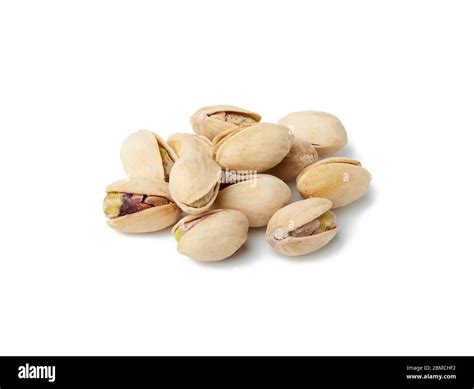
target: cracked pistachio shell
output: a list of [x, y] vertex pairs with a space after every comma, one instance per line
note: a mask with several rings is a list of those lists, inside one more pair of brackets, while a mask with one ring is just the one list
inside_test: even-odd
[[231, 170], [243, 170], [261, 172], [268, 170], [279, 164], [288, 153], [292, 146], [294, 138], [287, 127], [275, 124], [265, 123], [258, 123], [256, 124], [247, 124], [232, 128], [217, 135], [213, 140], [213, 152], [214, 158], [223, 168]]
[[[200, 261], [218, 261], [227, 258], [233, 254], [244, 244], [247, 239], [249, 225], [246, 217], [243, 213], [233, 210], [214, 210], [198, 215], [191, 215], [183, 218], [173, 227], [172, 232], [178, 241], [177, 248], [180, 253]], [[184, 232], [179, 231], [185, 223], [196, 221], [201, 218], [203, 219], [188, 230]]]
[[318, 154], [315, 148], [306, 140], [299, 138], [295, 138], [292, 146], [289, 152], [279, 164], [270, 170], [266, 172], [275, 176], [286, 182], [295, 180], [298, 174], [307, 166], [318, 161]]
[[143, 177], [168, 181], [167, 176], [170, 173], [165, 170], [163, 158], [163, 149], [168, 154], [172, 162], [176, 161], [177, 157], [173, 149], [166, 144], [159, 136], [150, 131], [144, 130], [139, 130], [126, 138], [121, 147], [121, 159], [125, 172], [131, 177]]
[[177, 133], [170, 136], [167, 141], [168, 145], [173, 149], [178, 158], [188, 151], [192, 150], [196, 150], [212, 158], [212, 145], [210, 141], [206, 137], [192, 134], [182, 133]]
[[275, 213], [270, 220], [267, 226], [265, 239], [275, 251], [288, 256], [295, 256], [304, 255], [315, 251], [321, 248], [330, 242], [338, 232], [338, 227], [330, 230], [312, 235], [300, 237], [295, 237], [289, 236], [284, 239], [278, 240], [274, 238], [274, 232], [283, 230], [290, 232], [318, 218], [322, 215], [330, 210], [332, 205], [331, 201], [323, 198], [313, 198], [295, 202], [284, 207]]
[[347, 134], [344, 127], [339, 119], [335, 116], [328, 113], [316, 111], [304, 111], [291, 113], [279, 120], [279, 123], [290, 128], [296, 137], [304, 139], [311, 143], [317, 150], [319, 156], [327, 156], [336, 152], [347, 144]]
[[259, 122], [261, 119], [260, 115], [251, 111], [238, 107], [227, 105], [216, 105], [202, 108], [192, 115], [190, 119], [191, 124], [196, 134], [204, 136], [210, 140], [223, 131], [229, 129], [246, 122]]
[[361, 162], [342, 157], [335, 157], [322, 160], [307, 167], [297, 176], [297, 189], [303, 198], [316, 197], [323, 197], [329, 199], [333, 202], [333, 208], [341, 207], [353, 202], [361, 197], [367, 192], [371, 180], [371, 176], [369, 172], [361, 166]]
[[[145, 210], [108, 220], [107, 223], [110, 227], [119, 231], [129, 233], [144, 233], [157, 231], [168, 227], [175, 223], [181, 215], [181, 211], [175, 203], [172, 202], [169, 204], [150, 208]], [[168, 184], [161, 180], [132, 177], [128, 179], [115, 182], [106, 187], [106, 193], [118, 192], [157, 196], [164, 197], [171, 200], [168, 188]]]
[[265, 226], [276, 211], [290, 202], [291, 196], [291, 189], [281, 180], [273, 176], [266, 174], [259, 174], [248, 177], [248, 179], [235, 183], [220, 190], [214, 205], [215, 208], [232, 209], [240, 211], [248, 218], [250, 227], [260, 227]]
[[221, 168], [215, 161], [208, 156], [196, 150], [190, 150], [178, 159], [171, 170], [169, 188], [171, 197], [182, 210], [190, 214], [196, 214], [201, 213], [210, 209], [216, 198], [219, 190], [219, 183], [221, 175]]

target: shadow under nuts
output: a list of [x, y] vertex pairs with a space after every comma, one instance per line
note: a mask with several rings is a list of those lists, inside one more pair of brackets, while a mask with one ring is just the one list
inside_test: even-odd
[[118, 231], [130, 233], [142, 233], [158, 231], [176, 223], [182, 213], [178, 207], [171, 199], [168, 189], [168, 184], [160, 180], [136, 178], [130, 178], [130, 179], [119, 181], [109, 185], [106, 189], [107, 194], [104, 200], [103, 206], [105, 215], [109, 218], [108, 225]]
[[335, 116], [326, 112], [312, 111], [304, 111], [291, 113], [279, 120], [279, 124], [289, 127], [293, 132], [295, 137], [304, 139], [311, 143], [316, 149], [320, 156], [327, 156], [335, 153], [347, 144], [347, 134], [344, 127], [339, 119]]
[[364, 195], [368, 190], [371, 180], [371, 176], [369, 172], [361, 166], [360, 162], [346, 158], [340, 157], [335, 157], [322, 160], [307, 167], [299, 174], [296, 180], [297, 184], [297, 189], [303, 198], [316, 197], [323, 197], [332, 201], [334, 208], [342, 207], [355, 201]]
[[226, 169], [233, 170], [246, 170], [260, 172], [268, 170], [277, 165], [281, 162], [291, 149], [294, 138], [287, 127], [275, 124], [265, 123], [258, 123], [256, 124], [247, 124], [232, 128], [217, 135], [213, 140], [213, 155], [218, 164]]
[[338, 232], [335, 215], [330, 211], [332, 204], [330, 200], [319, 198], [310, 198], [312, 199], [303, 200], [290, 204], [276, 212], [269, 221], [266, 232], [266, 240], [272, 247], [275, 251], [288, 256], [298, 256], [307, 254], [316, 251], [331, 241]]
[[168, 181], [171, 169], [174, 163], [177, 159], [175, 152], [157, 135], [152, 132], [145, 130], [140, 130], [128, 136], [121, 146], [121, 159], [125, 172], [131, 177], [142, 177], [161, 180]]
[[260, 115], [242, 108], [228, 105], [217, 105], [215, 106], [203, 107], [190, 117], [190, 122], [196, 134], [204, 136], [210, 140], [222, 132], [231, 128], [247, 123], [258, 123], [261, 119]]
[[243, 177], [236, 175], [226, 178], [226, 182], [230, 181], [230, 185], [221, 183], [219, 193], [214, 204], [215, 208], [232, 209], [240, 211], [248, 218], [250, 227], [261, 227], [267, 225], [270, 218], [276, 211], [290, 202], [291, 196], [291, 189], [281, 180], [273, 176], [265, 174], [256, 174]]
[[200, 261], [218, 261], [227, 258], [236, 252], [246, 242], [249, 225], [247, 218], [243, 213], [233, 210], [212, 210], [199, 215], [192, 215], [185, 217], [181, 220], [173, 227], [172, 231], [177, 241], [177, 248], [180, 253]]

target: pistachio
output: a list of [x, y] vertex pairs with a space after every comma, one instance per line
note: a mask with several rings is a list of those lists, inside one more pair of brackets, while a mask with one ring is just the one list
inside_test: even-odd
[[140, 233], [157, 231], [165, 228], [173, 224], [179, 219], [181, 212], [177, 205], [171, 199], [168, 189], [168, 184], [160, 180], [133, 177], [129, 179], [116, 182], [110, 185], [106, 189], [107, 194], [105, 198], [103, 206], [105, 215], [109, 218], [108, 225], [113, 228], [123, 232]]
[[168, 181], [170, 172], [173, 165], [178, 158], [172, 148], [167, 145], [160, 137], [152, 132], [145, 130], [140, 130], [128, 136], [121, 146], [121, 159], [125, 172], [131, 177], [141, 177]]
[[367, 192], [371, 180], [371, 176], [369, 172], [361, 166], [360, 162], [342, 157], [334, 157], [325, 159], [310, 165], [301, 171], [297, 178], [297, 189], [303, 198], [316, 197], [323, 197], [333, 201], [333, 208], [341, 207], [353, 202], [360, 198]]
[[279, 164], [291, 149], [293, 142], [293, 137], [288, 128], [280, 125], [267, 123], [258, 123], [254, 124], [246, 124], [232, 128], [221, 133], [213, 139], [213, 155], [218, 164], [226, 169], [233, 170], [249, 170], [258, 172], [262, 172], [270, 169]]
[[199, 135], [205, 136], [210, 140], [223, 131], [245, 123], [255, 123], [260, 121], [261, 119], [260, 115], [242, 108], [228, 105], [218, 105], [214, 106], [203, 107], [190, 117], [190, 122], [195, 132]]
[[326, 156], [334, 153], [343, 147], [347, 144], [347, 134], [340, 120], [335, 116], [328, 113], [316, 111], [304, 111], [291, 113], [279, 120], [279, 124], [287, 126], [293, 131], [295, 137], [304, 139], [311, 143], [316, 149], [319, 156]]
[[183, 133], [177, 133], [170, 136], [167, 141], [168, 145], [172, 148], [178, 157], [179, 159], [187, 151], [196, 150], [212, 158], [212, 145], [210, 141], [206, 137], [198, 135]]
[[266, 232], [266, 240], [272, 247], [276, 251], [282, 254], [290, 256], [295, 256], [304, 255], [317, 250], [326, 245], [338, 232], [335, 215], [330, 210], [332, 205], [331, 201], [323, 198], [312, 198], [293, 203], [282, 208], [273, 215], [268, 224]]
[[181, 209], [190, 214], [198, 214], [210, 209], [219, 191], [219, 182], [221, 174], [221, 169], [218, 164], [208, 156], [198, 151], [189, 150], [180, 158], [175, 163], [171, 171], [169, 188], [171, 196], [176, 203]]
[[292, 146], [289, 152], [279, 164], [265, 173], [274, 175], [284, 181], [291, 181], [295, 179], [302, 169], [318, 160], [318, 154], [315, 148], [307, 141], [296, 137]]
[[254, 174], [256, 175], [241, 176], [237, 175], [231, 180], [227, 179], [226, 181], [230, 181], [229, 185], [221, 184], [221, 188], [214, 204], [215, 208], [232, 209], [240, 211], [248, 218], [250, 227], [258, 227], [265, 226], [271, 217], [276, 211], [290, 202], [291, 196], [291, 189], [281, 180], [273, 176], [266, 174]]
[[212, 210], [199, 215], [191, 215], [183, 218], [173, 227], [172, 231], [178, 243], [177, 248], [180, 253], [200, 261], [218, 261], [227, 258], [236, 252], [246, 242], [249, 225], [247, 218], [243, 213], [233, 210]]

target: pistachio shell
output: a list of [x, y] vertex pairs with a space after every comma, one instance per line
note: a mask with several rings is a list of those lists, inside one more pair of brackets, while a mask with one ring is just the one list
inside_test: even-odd
[[294, 180], [301, 171], [307, 166], [318, 161], [318, 154], [315, 148], [306, 140], [299, 138], [295, 138], [292, 146], [289, 152], [279, 164], [265, 173], [271, 174], [287, 182]]
[[343, 147], [347, 144], [347, 134], [344, 127], [339, 119], [335, 116], [328, 113], [316, 111], [304, 111], [291, 113], [279, 120], [280, 124], [287, 126], [294, 132], [295, 137], [304, 139], [311, 143], [317, 150], [319, 156], [326, 156], [334, 153]]
[[167, 143], [174, 151], [179, 158], [187, 151], [192, 150], [196, 150], [202, 153], [207, 155], [212, 158], [212, 145], [210, 141], [206, 137], [198, 135], [183, 133], [177, 133], [169, 136]]
[[[338, 227], [322, 232], [300, 237], [294, 237], [289, 235], [290, 232], [294, 231], [304, 225], [319, 218], [331, 209], [331, 201], [321, 198], [312, 198], [293, 203], [282, 208], [273, 215], [268, 224], [266, 232], [266, 241], [271, 245], [273, 249], [282, 254], [290, 256], [295, 256], [304, 255], [317, 250], [326, 245], [338, 232]], [[277, 239], [280, 230], [287, 233], [285, 239]]]
[[273, 176], [266, 174], [259, 174], [246, 180], [231, 185], [220, 190], [214, 205], [215, 208], [232, 209], [240, 211], [248, 218], [250, 227], [258, 227], [265, 226], [271, 217], [276, 211], [290, 202], [291, 196], [291, 189], [281, 180]]
[[[131, 233], [141, 233], [152, 232], [160, 230], [170, 226], [178, 220], [182, 212], [174, 202], [169, 204], [153, 207], [145, 210], [115, 218], [107, 221], [107, 223], [110, 227], [122, 232]], [[156, 179], [147, 179], [139, 177], [131, 177], [130, 179], [118, 181], [106, 187], [106, 192], [117, 192], [138, 194], [165, 197], [171, 201], [167, 183]]]
[[[192, 214], [198, 214], [210, 209], [219, 191], [219, 182], [221, 175], [221, 169], [218, 164], [205, 154], [195, 150], [190, 150], [177, 160], [171, 171], [169, 188], [171, 196], [180, 208], [186, 212]], [[202, 204], [198, 203], [202, 200]]]
[[172, 162], [176, 161], [177, 157], [173, 149], [166, 144], [160, 137], [152, 132], [145, 130], [141, 130], [129, 135], [123, 143], [121, 149], [121, 159], [125, 172], [131, 177], [142, 177], [156, 179], [166, 180], [166, 172], [163, 164], [162, 149], [165, 150]]
[[346, 158], [340, 157], [336, 157], [319, 161], [305, 168], [297, 177], [297, 189], [303, 198], [316, 197], [323, 197], [329, 199], [333, 202], [333, 208], [342, 207], [360, 198], [367, 192], [371, 180], [371, 176], [369, 172], [361, 166], [360, 162]]
[[217, 135], [213, 141], [213, 151], [214, 159], [224, 168], [232, 170], [247, 170], [261, 172], [268, 170], [279, 164], [291, 149], [293, 142], [293, 135], [289, 132], [288, 128], [280, 125], [267, 123], [257, 123], [244, 125], [232, 128]]
[[[178, 239], [177, 247], [179, 252], [192, 258], [201, 261], [218, 261], [227, 258], [236, 252], [246, 242], [249, 225], [247, 218], [243, 213], [233, 210], [213, 210], [199, 215], [191, 215], [186, 217], [181, 220], [173, 227], [172, 232]], [[203, 219], [185, 232], [179, 232], [178, 229], [182, 228], [185, 223], [196, 221], [201, 218]]]
[[[211, 140], [221, 132], [234, 127], [244, 122], [258, 122], [262, 119], [258, 114], [242, 108], [228, 105], [218, 105], [214, 106], [203, 107], [190, 117], [190, 121], [194, 131], [198, 134], [206, 137]], [[231, 117], [226, 119], [226, 114], [230, 114]]]
[[124, 180], [120, 180], [115, 182], [111, 184], [106, 187], [106, 192], [116, 192], [131, 193], [149, 195], [161, 196], [166, 198], [171, 199], [169, 191], [169, 187], [168, 183], [158, 179], [150, 179], [139, 177], [131, 177]]

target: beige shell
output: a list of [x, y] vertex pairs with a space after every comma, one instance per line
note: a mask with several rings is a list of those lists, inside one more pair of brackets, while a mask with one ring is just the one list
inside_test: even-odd
[[192, 215], [185, 217], [176, 224], [172, 229], [172, 233], [176, 235], [176, 230], [185, 223], [200, 218], [204, 216], [204, 219], [182, 235], [177, 244], [177, 248], [180, 253], [200, 261], [218, 261], [227, 258], [233, 254], [244, 244], [247, 239], [249, 225], [246, 217], [243, 213], [233, 210], [214, 210], [198, 215]]
[[371, 180], [371, 176], [369, 172], [361, 166], [360, 162], [342, 157], [335, 157], [322, 160], [307, 167], [297, 176], [297, 189], [303, 198], [316, 197], [323, 197], [329, 199], [333, 202], [333, 208], [342, 207], [360, 198], [367, 192]]
[[286, 182], [295, 180], [298, 174], [307, 166], [318, 161], [318, 154], [315, 148], [307, 141], [303, 139], [295, 137], [293, 145], [289, 152], [279, 164], [270, 170], [266, 172], [275, 176]]
[[[210, 209], [219, 191], [219, 183], [221, 175], [221, 168], [216, 162], [206, 155], [196, 150], [190, 150], [177, 160], [171, 171], [169, 189], [172, 198], [182, 210], [190, 214], [198, 214]], [[204, 205], [200, 206], [193, 206], [191, 205], [211, 193], [210, 198], [206, 200]]]
[[266, 174], [259, 174], [242, 181], [231, 185], [220, 190], [214, 205], [215, 208], [232, 209], [240, 211], [246, 215], [249, 221], [250, 227], [258, 227], [265, 226], [271, 217], [276, 211], [290, 202], [291, 196], [291, 189], [281, 180], [273, 176]]
[[191, 124], [195, 132], [199, 135], [205, 136], [210, 140], [223, 131], [234, 127], [237, 125], [232, 122], [228, 122], [218, 117], [211, 116], [220, 113], [227, 113], [239, 115], [251, 121], [258, 122], [261, 120], [260, 115], [251, 111], [241, 108], [229, 105], [216, 105], [202, 108], [192, 115], [190, 119]]
[[[129, 233], [144, 233], [157, 231], [168, 227], [175, 223], [181, 215], [181, 209], [174, 203], [151, 208], [142, 211], [108, 220], [107, 223], [110, 227], [122, 232]], [[115, 182], [106, 187], [106, 192], [119, 192], [158, 196], [165, 197], [171, 200], [167, 183], [163, 181], [154, 179], [148, 179], [132, 177], [132, 178]]]
[[308, 254], [321, 248], [327, 244], [338, 233], [338, 227], [318, 234], [302, 237], [288, 237], [282, 240], [277, 240], [273, 238], [273, 233], [278, 229], [282, 228], [289, 232], [294, 230], [316, 219], [326, 212], [330, 210], [332, 205], [331, 201], [321, 198], [313, 198], [299, 201], [286, 206], [275, 213], [269, 221], [266, 231], [266, 240], [272, 247], [276, 251], [282, 254], [290, 256], [296, 256]]
[[139, 130], [126, 138], [122, 145], [120, 154], [123, 167], [126, 173], [131, 177], [141, 177], [165, 180], [165, 174], [162, 157], [160, 151], [160, 147], [165, 149], [173, 161], [177, 161], [177, 156], [171, 147], [168, 146], [158, 135], [146, 130]]
[[279, 123], [290, 128], [296, 137], [304, 139], [311, 143], [317, 150], [319, 156], [327, 156], [336, 152], [347, 144], [347, 134], [344, 127], [339, 119], [335, 116], [328, 113], [316, 111], [304, 111], [291, 113], [279, 120]]
[[292, 146], [294, 138], [287, 127], [275, 124], [265, 123], [256, 123], [258, 124], [242, 125], [223, 132], [216, 136], [213, 141], [213, 152], [214, 158], [223, 168], [233, 170], [243, 170], [261, 172], [268, 170], [279, 164], [288, 153]]
[[212, 145], [210, 141], [206, 137], [192, 134], [182, 133], [175, 133], [168, 138], [167, 143], [174, 151], [179, 158], [187, 151], [193, 150], [198, 151], [202, 153], [207, 155], [212, 158]]

